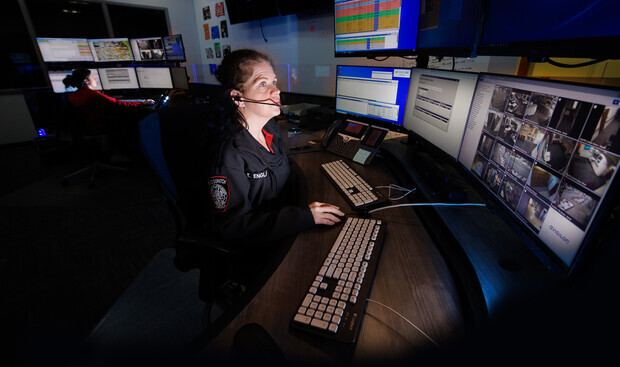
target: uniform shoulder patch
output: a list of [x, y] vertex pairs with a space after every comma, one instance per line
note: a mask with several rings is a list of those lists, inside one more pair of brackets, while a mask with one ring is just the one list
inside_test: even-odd
[[212, 201], [215, 208], [222, 213], [226, 211], [230, 198], [230, 190], [227, 178], [222, 176], [213, 176], [208, 179], [208, 184]]

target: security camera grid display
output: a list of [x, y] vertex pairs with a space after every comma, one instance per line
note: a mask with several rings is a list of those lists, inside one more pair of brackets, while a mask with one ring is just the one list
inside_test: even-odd
[[[471, 159], [471, 171], [533, 230], [542, 238], [554, 237], [546, 232], [552, 232], [566, 243], [569, 236], [558, 236], [560, 225], [556, 223], [548, 224], [541, 233], [547, 214], [552, 209], [579, 229], [568, 233], [573, 234], [580, 230], [581, 234], [574, 237], [580, 241], [589, 225], [620, 164], [620, 145], [618, 140], [620, 125], [620, 114], [616, 102], [607, 106], [573, 98], [523, 89], [512, 88], [508, 85], [496, 85], [486, 93], [493, 93], [480, 110], [486, 112], [484, 119], [479, 118], [483, 125], [479, 131], [475, 154]], [[557, 221], [555, 212], [552, 219]], [[563, 259], [568, 265], [569, 259]]]
[[163, 42], [162, 38], [158, 37], [150, 37], [152, 38], [132, 39], [130, 40], [135, 60], [138, 61], [153, 61], [164, 60], [166, 59]]

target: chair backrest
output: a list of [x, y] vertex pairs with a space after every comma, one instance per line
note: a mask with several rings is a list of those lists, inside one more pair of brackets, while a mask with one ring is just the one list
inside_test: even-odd
[[206, 205], [203, 180], [205, 151], [208, 147], [209, 136], [213, 134], [221, 115], [221, 109], [213, 105], [203, 104], [193, 104], [163, 109], [149, 115], [140, 122], [139, 129], [139, 138], [142, 150], [154, 173], [175, 216], [179, 232], [184, 232], [186, 228], [204, 224], [204, 217]]

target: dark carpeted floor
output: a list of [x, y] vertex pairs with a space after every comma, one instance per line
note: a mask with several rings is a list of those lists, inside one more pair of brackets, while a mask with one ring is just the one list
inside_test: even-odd
[[53, 338], [81, 339], [85, 337], [158, 251], [173, 246], [174, 224], [153, 177], [144, 162], [133, 163], [129, 172], [106, 172], [96, 180], [94, 187], [88, 189], [85, 178], [75, 178], [66, 188], [61, 185], [62, 177], [82, 166], [58, 153], [52, 160], [43, 158], [30, 143], [0, 148], [0, 158], [5, 176], [0, 188], [0, 257], [2, 312], [0, 327], [8, 343], [3, 343], [2, 360], [18, 364], [25, 353], [31, 353], [37, 344]]

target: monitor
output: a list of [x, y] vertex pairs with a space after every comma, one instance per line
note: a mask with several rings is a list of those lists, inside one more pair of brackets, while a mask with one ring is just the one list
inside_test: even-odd
[[413, 68], [403, 123], [404, 128], [413, 134], [414, 138], [420, 137], [442, 151], [456, 161], [458, 155], [478, 77], [477, 73], [460, 72], [445, 70]]
[[568, 275], [577, 268], [616, 196], [619, 182], [617, 173], [620, 160], [620, 116], [617, 111], [620, 104], [620, 90], [553, 81], [481, 73], [477, 84], [458, 160], [474, 180], [515, 226], [541, 258], [550, 264], [555, 264]]
[[91, 62], [94, 60], [87, 39], [73, 38], [38, 38], [36, 40], [44, 62]]
[[138, 80], [139, 88], [171, 89], [173, 88], [171, 72], [169, 67], [136, 67], [136, 71]]
[[106, 39], [90, 39], [88, 40], [91, 51], [94, 58], [94, 61], [99, 62], [122, 61], [135, 61], [131, 50], [130, 43], [128, 38], [108, 38]]
[[164, 45], [163, 41], [161, 37], [151, 37], [147, 38], [136, 38], [130, 39], [130, 43], [131, 47], [134, 57], [135, 61], [159, 61], [166, 60], [166, 55], [164, 49]]
[[364, 66], [352, 66], [338, 65], [336, 79], [336, 113], [342, 117], [347, 118], [351, 117], [360, 121], [374, 123], [380, 122], [384, 126], [397, 131], [402, 130], [403, 119], [411, 77], [411, 69], [403, 68]]
[[170, 67], [171, 74], [172, 78], [173, 88], [180, 89], [189, 90], [189, 80], [186, 67]]
[[479, 55], [519, 56], [524, 57], [573, 57], [596, 58], [613, 58], [620, 57], [620, 50], [617, 46], [620, 42], [620, 29], [617, 25], [617, 16], [620, 12], [620, 1], [546, 1], [528, 0], [520, 1], [517, 7], [513, 1], [503, 0], [486, 1], [486, 5], [482, 32], [478, 50]]
[[421, 1], [417, 49], [418, 53], [426, 54], [437, 56], [470, 57], [474, 56], [482, 25], [483, 5], [484, 0], [427, 0]]
[[163, 37], [164, 47], [167, 59], [173, 61], [185, 61], [186, 59], [185, 54], [184, 47], [181, 34], [177, 34]]
[[[66, 87], [63, 82], [66, 77], [72, 74], [72, 70], [48, 70], [48, 75], [52, 88], [55, 93], [63, 93], [72, 92], [78, 89], [74, 87]], [[97, 81], [97, 86], [91, 89], [98, 90], [102, 90], [98, 70], [96, 69], [89, 69], [95, 77]]]
[[112, 68], [99, 68], [99, 74], [103, 90], [130, 89], [138, 89], [139, 87], [138, 81], [135, 69], [131, 67], [116, 67]]
[[[229, 20], [231, 24], [235, 24], [279, 16], [278, 3], [276, 0], [225, 0]], [[216, 13], [214, 15], [219, 17], [218, 12], [217, 5], [211, 11]]]
[[335, 57], [364, 56], [368, 57], [398, 55], [403, 56], [414, 55], [417, 47], [417, 36], [420, 7], [420, 0], [389, 0], [385, 1], [349, 0], [335, 0], [335, 31]]

